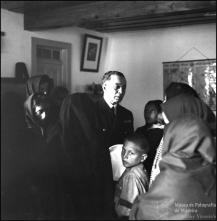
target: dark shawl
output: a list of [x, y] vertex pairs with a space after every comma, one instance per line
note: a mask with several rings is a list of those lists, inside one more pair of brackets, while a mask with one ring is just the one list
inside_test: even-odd
[[205, 122], [195, 116], [186, 115], [177, 119], [170, 123], [166, 130], [164, 140], [164, 144], [166, 148], [163, 154], [160, 164], [160, 173], [156, 178], [149, 190], [147, 194], [141, 195], [135, 203], [132, 209], [130, 217], [132, 219], [141, 220], [165, 220], [206, 219], [215, 219], [216, 211], [216, 171], [215, 167], [216, 157], [216, 153], [212, 136]]
[[54, 135], [54, 128], [49, 128], [49, 139], [45, 139], [42, 135], [39, 127], [32, 116], [31, 102], [33, 95], [31, 95], [26, 103], [26, 108], [28, 111], [28, 115], [38, 127], [37, 129], [27, 129], [24, 121], [23, 102], [16, 94], [11, 94], [11, 96], [7, 96], [7, 103], [3, 95], [3, 104], [5, 104], [2, 109], [3, 122], [2, 139], [2, 194], [2, 219], [5, 220], [57, 220], [61, 220], [64, 213], [63, 208], [64, 197], [62, 197], [61, 177], [59, 171], [59, 163], [62, 151], [58, 137]]
[[102, 146], [102, 140], [96, 128], [98, 117], [95, 110], [95, 105], [90, 96], [84, 93], [78, 93], [67, 96], [63, 102], [60, 113], [60, 120], [62, 131], [61, 138], [62, 136], [62, 142], [66, 158], [64, 166], [63, 175], [65, 178], [65, 190], [72, 200], [72, 203], [77, 213], [76, 218], [81, 219], [112, 218], [113, 200], [112, 171], [109, 150]]

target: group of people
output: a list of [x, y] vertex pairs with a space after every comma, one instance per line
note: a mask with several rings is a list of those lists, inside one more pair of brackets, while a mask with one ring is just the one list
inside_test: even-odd
[[[52, 81], [48, 76], [44, 75], [32, 77], [28, 80], [26, 89], [27, 97], [24, 105], [25, 109], [25, 118], [29, 133], [28, 137], [32, 142], [28, 162], [31, 169], [25, 181], [25, 187], [29, 192], [28, 199], [23, 199], [26, 203], [22, 218], [27, 219], [103, 219], [131, 219], [135, 220], [156, 219], [215, 219], [216, 203], [216, 172], [215, 167], [216, 163], [215, 140], [216, 132], [215, 123], [216, 117], [209, 108], [199, 97], [195, 90], [186, 84], [173, 82], [166, 88], [164, 101], [158, 100], [152, 100], [146, 103], [144, 111], [145, 125], [134, 130], [133, 113], [120, 104], [125, 94], [127, 83], [125, 76], [120, 71], [107, 71], [102, 78], [102, 96], [96, 97], [87, 93], [79, 93], [69, 94], [67, 89], [61, 87], [53, 88]], [[125, 169], [118, 181], [113, 181], [112, 166], [109, 147], [117, 144], [122, 144], [121, 159]]]

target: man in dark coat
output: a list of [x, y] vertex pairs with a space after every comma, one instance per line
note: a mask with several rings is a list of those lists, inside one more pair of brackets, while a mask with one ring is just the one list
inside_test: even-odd
[[109, 71], [104, 74], [102, 81], [103, 97], [96, 101], [97, 108], [98, 122], [98, 128], [104, 140], [106, 147], [108, 148], [113, 145], [118, 144], [122, 144], [125, 137], [130, 134], [134, 132], [133, 123], [133, 116], [132, 112], [128, 110], [119, 104], [122, 100], [125, 94], [126, 86], [126, 79], [124, 75], [120, 72], [116, 71]]

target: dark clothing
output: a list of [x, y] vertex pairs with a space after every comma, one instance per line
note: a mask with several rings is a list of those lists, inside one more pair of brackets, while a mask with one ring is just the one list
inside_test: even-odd
[[112, 111], [112, 110], [108, 105], [103, 98], [101, 98], [96, 101], [97, 114], [98, 118], [98, 123], [97, 128], [99, 131], [107, 148], [108, 148], [113, 145], [118, 144], [123, 144], [124, 138], [128, 135], [134, 132], [133, 123], [133, 116], [132, 112], [131, 112], [122, 106], [121, 105], [117, 105], [116, 113], [115, 117]]
[[49, 93], [45, 95], [49, 95], [49, 94], [53, 87], [53, 83], [51, 79], [46, 75], [35, 75], [37, 76], [33, 76], [28, 79], [26, 85], [26, 101], [24, 102], [25, 120], [26, 123], [28, 128], [33, 128], [38, 127], [37, 123], [33, 120], [32, 105], [32, 96], [36, 93], [40, 93], [42, 92], [40, 88], [41, 83], [46, 82], [47, 82], [47, 93]]
[[49, 132], [49, 142], [46, 142], [45, 138], [35, 129], [28, 129], [25, 124], [23, 109], [23, 101], [18, 99], [20, 97], [14, 97], [13, 104], [8, 105], [4, 105], [3, 123], [4, 129], [2, 145], [2, 208], [2, 219], [9, 220], [17, 220], [57, 219], [61, 219], [63, 214], [62, 209], [63, 204], [61, 200], [64, 199], [61, 194], [62, 191], [59, 166], [61, 151], [58, 139], [50, 129]]
[[215, 166], [216, 162], [216, 152], [213, 139], [208, 127], [207, 126], [204, 121], [193, 115], [185, 115], [173, 121], [172, 121], [165, 130], [164, 139], [165, 148], [162, 154], [162, 159], [160, 163], [160, 173], [153, 182], [148, 192], [140, 196], [134, 204], [130, 215], [130, 219], [135, 220], [195, 220], [204, 219], [208, 220], [216, 218], [216, 170]]
[[144, 162], [145, 170], [146, 168], [149, 178], [150, 178], [151, 171], [153, 163], [156, 153], [157, 148], [162, 138], [163, 134], [163, 129], [159, 128], [151, 128], [145, 125], [146, 126], [139, 127], [135, 132], [143, 135], [147, 138], [150, 148], [147, 159]]
[[69, 200], [69, 205], [74, 208], [75, 214], [70, 214], [72, 210], [70, 207], [65, 211], [66, 218], [74, 218], [74, 215], [76, 219], [110, 219], [114, 218], [113, 186], [111, 161], [109, 151], [109, 149], [106, 149], [102, 135], [99, 131], [97, 125], [100, 125], [95, 104], [89, 95], [84, 93], [78, 93], [67, 96], [63, 102], [60, 113], [60, 121], [62, 130], [61, 135], [62, 143], [66, 158], [63, 167], [64, 191]]

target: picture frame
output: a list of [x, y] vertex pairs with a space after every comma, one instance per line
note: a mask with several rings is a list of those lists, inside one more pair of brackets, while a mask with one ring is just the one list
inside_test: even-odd
[[81, 71], [96, 72], [98, 72], [99, 68], [100, 60], [101, 56], [102, 44], [103, 38], [101, 37], [85, 34], [84, 39], [84, 45], [82, 53], [81, 64], [81, 68], [80, 66]]

